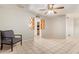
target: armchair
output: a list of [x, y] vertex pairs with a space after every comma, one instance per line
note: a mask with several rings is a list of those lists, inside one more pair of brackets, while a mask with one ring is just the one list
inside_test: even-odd
[[[13, 30], [8, 30], [4, 31], [1, 31], [1, 51], [3, 48], [3, 44], [10, 45], [11, 45], [11, 51], [13, 51], [13, 45], [19, 42], [21, 42], [21, 46], [22, 44], [22, 35], [20, 34], [14, 34]], [[16, 38], [16, 36], [17, 36], [17, 37]]]

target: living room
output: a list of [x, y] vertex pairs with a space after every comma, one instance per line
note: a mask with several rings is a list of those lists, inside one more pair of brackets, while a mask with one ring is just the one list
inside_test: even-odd
[[[33, 54], [31, 53], [38, 54], [48, 54], [49, 52], [49, 54], [53, 53], [51, 54], [58, 53], [78, 53], [79, 49], [77, 48], [78, 46], [79, 30], [78, 32], [79, 26], [79, 19], [78, 21], [79, 17], [78, 15], [79, 9], [79, 4], [73, 5], [75, 4], [51, 4], [54, 5], [56, 10], [54, 10], [56, 14], [50, 13], [49, 15], [47, 14], [50, 8], [48, 10], [48, 4], [1, 4], [0, 7], [0, 26], [1, 24], [0, 29], [2, 31], [13, 30], [14, 34], [21, 34], [22, 36], [22, 47], [19, 43], [14, 45], [13, 47], [13, 51], [11, 51], [11, 47], [7, 45], [3, 45], [3, 49], [1, 51], [0, 49], [0, 53], [12, 53], [23, 54], [21, 53], [26, 54]], [[34, 32], [34, 29], [29, 27], [30, 23], [30, 17], [31, 17], [35, 18], [37, 15], [41, 17], [39, 18], [43, 18], [45, 22], [44, 29], [41, 29], [41, 39], [37, 38], [38, 39], [34, 39], [35, 35], [33, 34], [36, 33], [36, 29]], [[61, 7], [63, 8], [58, 8]], [[51, 5], [50, 3], [49, 5]], [[76, 42], [75, 40], [76, 38]]]

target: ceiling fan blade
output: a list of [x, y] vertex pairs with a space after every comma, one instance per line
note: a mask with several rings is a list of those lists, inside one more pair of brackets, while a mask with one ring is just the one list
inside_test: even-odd
[[58, 8], [53, 8], [56, 9], [64, 9], [64, 7], [56, 7]]
[[38, 9], [41, 11], [45, 11], [47, 9]]

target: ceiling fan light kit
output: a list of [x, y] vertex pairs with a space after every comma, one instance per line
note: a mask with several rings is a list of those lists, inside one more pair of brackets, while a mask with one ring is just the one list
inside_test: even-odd
[[49, 10], [46, 15], [50, 15], [48, 16], [53, 15], [54, 15], [54, 11], [53, 10]]

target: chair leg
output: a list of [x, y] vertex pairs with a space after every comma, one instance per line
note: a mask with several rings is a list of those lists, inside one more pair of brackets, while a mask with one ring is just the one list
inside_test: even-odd
[[13, 42], [11, 45], [11, 51], [13, 51]]
[[3, 48], [3, 43], [1, 43], [1, 51]]
[[21, 41], [21, 46], [22, 44], [22, 39]]

